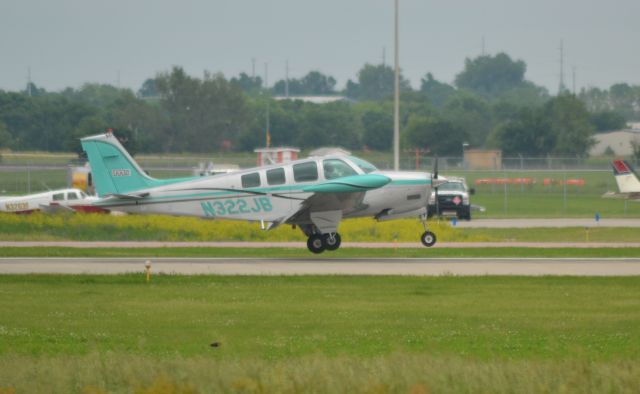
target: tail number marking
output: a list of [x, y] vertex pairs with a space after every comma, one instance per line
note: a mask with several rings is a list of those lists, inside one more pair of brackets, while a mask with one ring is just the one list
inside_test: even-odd
[[131, 172], [130, 169], [113, 169], [111, 172], [113, 177], [127, 177], [131, 176]]
[[217, 217], [231, 215], [265, 212], [270, 212], [273, 208], [270, 199], [267, 197], [256, 197], [252, 199], [252, 203], [248, 203], [245, 199], [229, 199], [225, 200], [201, 202], [200, 204], [204, 214], [207, 217]]

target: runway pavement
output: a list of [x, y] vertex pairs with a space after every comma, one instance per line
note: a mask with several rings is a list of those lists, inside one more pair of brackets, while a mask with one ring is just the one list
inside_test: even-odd
[[[303, 259], [221, 258], [156, 258], [151, 260], [152, 274], [205, 274], [228, 275], [391, 275], [434, 276], [451, 275], [460, 276], [495, 275], [520, 275], [529, 276], [552, 275], [585, 276], [640, 276], [640, 258], [393, 258], [327, 259], [315, 258]], [[139, 273], [143, 276], [145, 259], [139, 258], [0, 258], [0, 274], [52, 273], [65, 274], [106, 274]]]

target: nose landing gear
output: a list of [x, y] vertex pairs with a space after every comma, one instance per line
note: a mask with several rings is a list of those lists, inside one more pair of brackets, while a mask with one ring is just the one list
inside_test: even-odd
[[430, 231], [425, 231], [421, 236], [421, 241], [424, 246], [429, 247], [433, 246], [436, 242], [436, 237], [434, 233]]
[[421, 236], [420, 238], [423, 245], [427, 247], [431, 247], [435, 244], [437, 239], [435, 234], [432, 232], [428, 230], [427, 217], [427, 215], [424, 215], [420, 217], [425, 231], [424, 232]]
[[336, 250], [340, 247], [341, 243], [341, 236], [337, 233], [329, 233], [325, 234], [314, 234], [310, 235], [307, 241], [307, 246], [309, 250], [313, 253], [317, 254], [321, 253], [326, 250], [332, 251]]

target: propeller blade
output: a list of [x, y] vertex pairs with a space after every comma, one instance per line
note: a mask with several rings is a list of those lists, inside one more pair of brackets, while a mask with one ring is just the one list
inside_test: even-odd
[[433, 175], [433, 179], [438, 179], [438, 158], [436, 154], [435, 159], [435, 161]]
[[[435, 202], [436, 210], [435, 214], [439, 216], [440, 215], [439, 204], [439, 198], [438, 194], [439, 184], [437, 181], [434, 186], [434, 190]], [[438, 157], [436, 154], [435, 158], [434, 169], [434, 179], [438, 180]]]

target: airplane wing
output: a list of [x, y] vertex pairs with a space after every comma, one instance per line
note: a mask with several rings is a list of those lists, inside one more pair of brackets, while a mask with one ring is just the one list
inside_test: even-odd
[[344, 212], [349, 212], [358, 209], [367, 191], [382, 187], [392, 180], [388, 177], [378, 174], [365, 174], [338, 178], [318, 184], [310, 185], [304, 188], [302, 192], [313, 193], [305, 199], [298, 210], [291, 215], [273, 223], [268, 227], [271, 229], [282, 223], [294, 224], [299, 223], [313, 223], [323, 232], [334, 232], [342, 217]]

